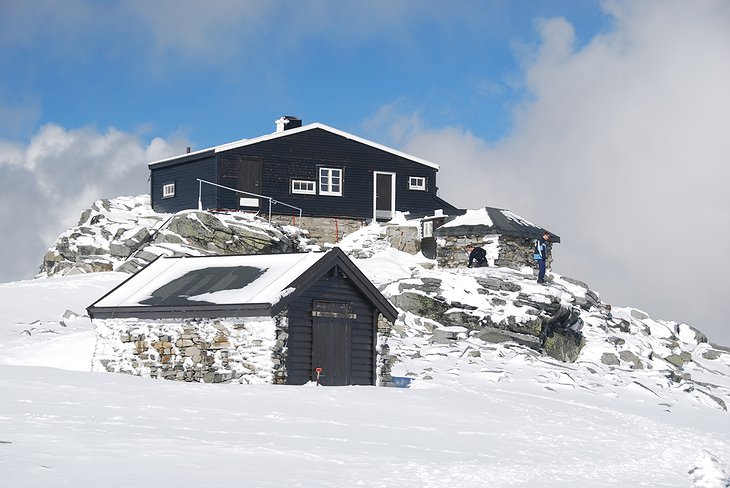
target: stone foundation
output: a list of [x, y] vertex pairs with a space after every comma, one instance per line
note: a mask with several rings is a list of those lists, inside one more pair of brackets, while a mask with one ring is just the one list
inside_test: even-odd
[[272, 221], [282, 225], [291, 225], [307, 230], [309, 234], [309, 238], [317, 244], [336, 243], [346, 235], [356, 231], [367, 225], [368, 221], [360, 219], [355, 219], [320, 217], [297, 217], [285, 215], [272, 215]]

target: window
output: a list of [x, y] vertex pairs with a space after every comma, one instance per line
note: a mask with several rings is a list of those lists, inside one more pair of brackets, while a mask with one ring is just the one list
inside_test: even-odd
[[425, 238], [429, 238], [433, 236], [433, 223], [432, 219], [427, 221], [423, 221], [422, 237]]
[[163, 185], [163, 198], [171, 198], [175, 196], [175, 183], [169, 183], [171, 184], [167, 184]]
[[298, 194], [309, 194], [316, 195], [316, 182], [309, 180], [292, 180], [291, 193]]
[[319, 191], [319, 195], [342, 196], [342, 170], [333, 168], [320, 168], [319, 173], [319, 183], [320, 187]]
[[426, 177], [420, 177], [410, 176], [409, 179], [409, 190], [419, 190], [426, 191]]

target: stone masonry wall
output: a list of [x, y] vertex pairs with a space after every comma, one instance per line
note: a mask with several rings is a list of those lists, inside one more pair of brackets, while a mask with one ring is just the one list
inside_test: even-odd
[[356, 231], [367, 225], [367, 221], [355, 219], [341, 219], [318, 217], [295, 217], [283, 215], [272, 215], [272, 221], [281, 225], [292, 225], [307, 230], [309, 234], [309, 238], [316, 244], [337, 243], [346, 235]]
[[391, 354], [390, 347], [388, 344], [392, 331], [393, 324], [389, 323], [381, 314], [378, 319], [377, 344], [377, 357], [376, 372], [377, 384], [380, 386], [389, 386], [392, 382], [391, 370], [393, 365], [397, 360], [396, 356]]
[[[487, 258], [490, 266], [506, 267], [518, 270], [525, 267], [537, 269], [536, 263], [533, 257], [533, 240], [528, 238], [506, 236], [502, 235], [480, 236], [454, 236], [438, 237], [437, 242], [437, 262], [440, 267], [453, 268], [466, 267], [468, 259], [465, 249], [468, 244], [483, 247], [487, 252]], [[549, 252], [547, 264], [550, 268], [552, 261], [552, 254]]]
[[94, 370], [124, 373], [147, 377], [211, 383], [226, 382], [249, 383], [284, 383], [286, 379], [285, 360], [287, 332], [287, 320], [283, 315], [273, 318], [184, 319], [163, 320], [112, 319], [94, 320], [97, 340], [93, 361]]

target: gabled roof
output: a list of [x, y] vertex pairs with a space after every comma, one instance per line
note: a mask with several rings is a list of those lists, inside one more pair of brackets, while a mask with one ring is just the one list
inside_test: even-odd
[[197, 159], [225, 151], [255, 144], [317, 129], [323, 130], [395, 155], [438, 170], [439, 165], [421, 158], [416, 157], [397, 150], [329, 126], [321, 123], [313, 123], [296, 128], [273, 133], [250, 139], [245, 139], [173, 157], [151, 162], [147, 165], [151, 168], [162, 163], [167, 163]]
[[354, 284], [388, 320], [394, 320], [398, 312], [338, 247], [324, 253], [313, 253], [188, 257], [160, 257], [122, 283], [86, 309], [91, 318], [135, 317], [140, 318], [191, 318], [214, 317], [273, 316], [323, 275], [337, 265]]
[[[477, 209], [467, 210], [461, 215], [455, 217], [434, 231], [435, 236], [459, 236], [499, 234], [536, 239], [542, 236], [546, 229], [535, 224], [509, 210], [487, 207]], [[560, 237], [550, 231], [552, 242], [560, 242]]]

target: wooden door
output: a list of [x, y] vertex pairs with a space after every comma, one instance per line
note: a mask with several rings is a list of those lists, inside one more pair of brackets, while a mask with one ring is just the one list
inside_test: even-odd
[[313, 313], [313, 352], [312, 356], [313, 378], [316, 378], [316, 369], [321, 368], [319, 383], [326, 386], [339, 386], [351, 384], [351, 321], [354, 317], [350, 303], [315, 301]]
[[[262, 162], [260, 158], [252, 158], [240, 157], [237, 159], [238, 167], [238, 176], [237, 189], [246, 192], [258, 195], [262, 195]], [[258, 209], [260, 206], [260, 199], [254, 195], [246, 194], [238, 194], [240, 198], [239, 202], [241, 207]]]

